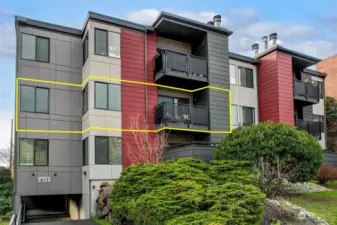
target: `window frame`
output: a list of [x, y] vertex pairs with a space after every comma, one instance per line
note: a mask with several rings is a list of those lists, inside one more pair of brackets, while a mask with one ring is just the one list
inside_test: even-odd
[[[234, 64], [229, 64], [229, 71], [230, 85], [238, 85], [238, 81], [237, 77], [238, 78], [237, 74], [236, 70], [237, 72], [237, 68], [238, 66]], [[231, 78], [231, 71], [230, 73], [231, 69], [230, 71], [231, 66], [234, 67], [234, 75], [235, 83], [232, 83], [231, 80], [232, 76]]]
[[[113, 85], [118, 86], [121, 88], [121, 85], [119, 84], [111, 83], [107, 83], [96, 81], [94, 83], [94, 108], [97, 109], [104, 110], [115, 111], [120, 112], [121, 110], [121, 105], [122, 101], [120, 101], [120, 106], [118, 110], [113, 110], [109, 109], [109, 85]], [[96, 107], [96, 95], [97, 97], [96, 88], [96, 83], [105, 84], [107, 88], [107, 108]], [[120, 94], [120, 99], [121, 97], [121, 92]]]
[[[82, 156], [83, 154], [82, 158], [83, 156], [82, 162], [82, 166], [86, 166], [89, 165], [89, 139], [88, 137], [83, 140], [82, 141]], [[86, 146], [85, 144], [86, 142]]]
[[[90, 32], [87, 32], [84, 39], [83, 38], [82, 46], [83, 52], [83, 56], [82, 61], [83, 59], [83, 64], [84, 66], [89, 56], [89, 38], [88, 33]], [[87, 53], [85, 56], [85, 48], [86, 46]]]
[[317, 81], [317, 83], [319, 90], [319, 99], [324, 99], [324, 81]]
[[[19, 166], [29, 166], [27, 167], [36, 166], [38, 167], [43, 166], [49, 166], [49, 139], [42, 139], [26, 138], [20, 138], [19, 141]], [[21, 154], [21, 140], [33, 140], [33, 165], [22, 165], [21, 162], [20, 158]], [[36, 141], [46, 141], [47, 143], [47, 161], [46, 165], [36, 165], [35, 151], [36, 145]]]
[[233, 113], [233, 107], [236, 107], [236, 117], [237, 119], [236, 124], [233, 124], [233, 116], [232, 114], [232, 119], [231, 123], [233, 128], [233, 126], [237, 127], [240, 126], [240, 119], [239, 110], [240, 106], [236, 104], [231, 104], [231, 113]]
[[[39, 36], [37, 35], [30, 34], [23, 32], [21, 34], [21, 60], [25, 60], [38, 62], [45, 63], [50, 63], [50, 38], [46, 37]], [[22, 55], [22, 48], [23, 34], [25, 35], [34, 36], [35, 38], [35, 57], [34, 61], [33, 59], [26, 59], [22, 57], [23, 53]], [[47, 61], [43, 61], [37, 60], [37, 50], [38, 46], [37, 45], [37, 38], [46, 39], [48, 40], [48, 59]]]
[[[242, 87], [248, 88], [255, 89], [254, 74], [254, 70], [251, 68], [250, 68], [243, 66], [237, 66], [238, 68], [237, 67], [238, 71], [238, 81], [240, 82], [237, 82], [238, 85]], [[245, 72], [245, 84], [242, 84], [240, 75], [240, 71], [241, 69], [250, 70], [252, 71], [252, 87], [247, 86], [247, 72]]]
[[[256, 124], [256, 118], [255, 118], [256, 116], [255, 107], [247, 106], [240, 106], [241, 110], [241, 121], [240, 121], [242, 125], [243, 126], [247, 126], [252, 124]], [[253, 122], [250, 124], [245, 124], [243, 120], [244, 108], [254, 109], [253, 110], [252, 116]]]
[[[95, 144], [95, 165], [122, 165], [122, 153], [121, 156], [121, 164], [111, 164], [110, 161], [111, 161], [110, 156], [110, 143], [109, 139], [111, 138], [115, 138], [120, 139], [121, 145], [121, 150], [122, 148], [122, 139], [121, 137], [111, 136], [94, 136]], [[96, 158], [96, 153], [97, 151], [96, 146], [96, 142], [97, 138], [102, 138], [106, 139], [108, 144], [107, 155], [107, 162], [109, 163], [97, 163]]]
[[[49, 114], [50, 114], [50, 89], [45, 87], [38, 87], [30, 85], [21, 84], [20, 87], [20, 112], [31, 113]], [[22, 86], [34, 87], [34, 111], [23, 111], [22, 108]], [[48, 108], [47, 112], [37, 112], [37, 102], [36, 98], [37, 94], [37, 89], [44, 89], [48, 90]]]
[[[89, 101], [89, 97], [88, 82], [85, 87], [82, 91], [82, 106], [83, 104], [82, 112], [82, 116], [84, 116], [89, 109], [89, 105], [88, 107]], [[86, 111], [84, 108], [84, 103], [86, 101]], [[86, 100], [85, 98], [85, 92], [87, 93], [86, 96]]]
[[325, 128], [324, 119], [324, 115], [313, 114], [313, 122], [321, 122], [321, 128], [320, 126], [321, 132], [321, 133], [325, 133]]
[[[95, 26], [94, 31], [94, 54], [100, 56], [119, 59], [121, 58], [121, 39], [120, 37], [119, 43], [120, 53], [120, 57], [109, 56], [109, 33], [111, 33], [119, 35], [121, 34], [116, 32], [105, 30], [100, 28], [96, 28]], [[104, 55], [98, 54], [96, 52], [96, 30], [100, 30], [101, 31], [106, 32], [106, 53], [108, 54]]]

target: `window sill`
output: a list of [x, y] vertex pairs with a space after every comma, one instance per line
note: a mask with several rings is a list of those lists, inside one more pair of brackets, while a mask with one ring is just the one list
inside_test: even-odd
[[44, 63], [49, 64], [50, 62], [49, 60], [48, 62], [40, 61], [36, 60], [28, 59], [21, 58], [21, 60], [32, 61], [30, 62]]

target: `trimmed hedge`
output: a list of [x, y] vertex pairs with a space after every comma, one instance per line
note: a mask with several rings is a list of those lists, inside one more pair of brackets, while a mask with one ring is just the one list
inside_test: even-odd
[[312, 177], [316, 175], [318, 170], [322, 163], [323, 157], [322, 148], [313, 136], [304, 131], [297, 130], [295, 127], [278, 123], [269, 122], [267, 123], [261, 123], [234, 129], [232, 133], [225, 136], [214, 151], [214, 159], [219, 160], [248, 160], [256, 164], [261, 157], [268, 160], [272, 163], [276, 163], [277, 158], [279, 159], [282, 165], [291, 165], [291, 167], [296, 176], [293, 177], [292, 182], [300, 182], [309, 181]]
[[[113, 216], [121, 221], [130, 221], [137, 225], [142, 225], [185, 224], [192, 220], [197, 220], [204, 215], [209, 215], [201, 220], [200, 224], [222, 223], [222, 221], [235, 221], [228, 224], [254, 224], [260, 221], [265, 195], [260, 192], [258, 188], [250, 184], [254, 177], [252, 167], [249, 162], [215, 161], [210, 164], [204, 162], [196, 159], [183, 159], [170, 160], [163, 163], [148, 165], [142, 165], [132, 166], [124, 170], [121, 176], [115, 183], [110, 196]], [[206, 213], [211, 211], [213, 215], [209, 214]], [[230, 183], [234, 181], [242, 183]]]

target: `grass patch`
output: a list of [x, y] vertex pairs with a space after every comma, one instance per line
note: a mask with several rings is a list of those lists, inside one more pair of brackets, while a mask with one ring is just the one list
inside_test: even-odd
[[325, 220], [331, 224], [337, 224], [337, 190], [332, 190], [334, 191], [329, 191], [313, 193], [307, 193], [299, 195], [284, 196], [284, 199], [290, 202], [303, 208], [324, 220]]
[[93, 221], [100, 225], [111, 225], [111, 223], [105, 221], [97, 218], [92, 218]]
[[317, 184], [325, 187], [331, 189], [336, 189], [337, 191], [337, 180], [334, 180], [328, 181], [323, 184], [319, 184], [319, 181], [317, 180], [310, 180], [311, 183]]

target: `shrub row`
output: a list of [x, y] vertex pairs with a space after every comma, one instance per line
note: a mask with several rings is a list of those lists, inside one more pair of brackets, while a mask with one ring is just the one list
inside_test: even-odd
[[250, 184], [255, 177], [252, 170], [252, 166], [247, 162], [223, 161], [215, 161], [210, 164], [204, 162], [196, 159], [186, 158], [180, 159], [170, 160], [166, 162], [157, 164], [132, 166], [123, 171], [119, 180], [117, 180], [111, 194], [111, 201], [112, 211], [115, 217], [122, 221], [132, 221], [135, 225], [192, 224], [224, 224], [225, 221], [229, 224], [254, 224], [260, 220], [263, 207], [263, 201], [265, 197], [256, 187]]

